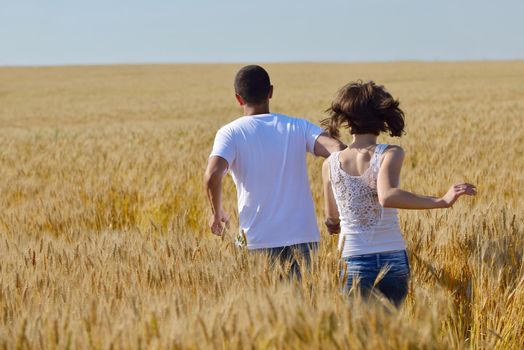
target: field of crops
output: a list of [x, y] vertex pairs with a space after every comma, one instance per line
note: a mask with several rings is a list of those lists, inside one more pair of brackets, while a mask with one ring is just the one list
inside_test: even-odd
[[[217, 128], [241, 115], [232, 92], [233, 76], [242, 65], [171, 65], [23, 68], [0, 68], [0, 345], [7, 349], [43, 348], [262, 349], [379, 349], [394, 348], [463, 349], [518, 349], [524, 347], [524, 62], [339, 64], [266, 64], [275, 88], [271, 110], [319, 122], [337, 89], [353, 79], [372, 79], [386, 86], [406, 110], [407, 134], [401, 139], [380, 139], [402, 145], [407, 153], [402, 175], [402, 188], [439, 196], [454, 182], [464, 180], [478, 185], [478, 196], [459, 201], [452, 209], [429, 211], [400, 211], [401, 226], [407, 242], [412, 271], [409, 296], [400, 311], [383, 304], [349, 300], [340, 293], [336, 240], [322, 228], [322, 244], [310, 272], [298, 283], [282, 280], [264, 257], [247, 253], [233, 246], [234, 227], [224, 240], [211, 235], [207, 227], [209, 210], [202, 183], [203, 173]], [[318, 219], [322, 223], [321, 159], [309, 158], [309, 171]], [[227, 177], [224, 202], [236, 226], [236, 197], [233, 182]]]

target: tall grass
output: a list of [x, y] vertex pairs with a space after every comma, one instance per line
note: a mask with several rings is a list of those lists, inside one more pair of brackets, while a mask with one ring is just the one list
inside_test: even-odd
[[[524, 344], [524, 208], [522, 199], [524, 184], [524, 127], [524, 62], [496, 62], [488, 63], [414, 63], [326, 65], [267, 65], [276, 89], [272, 110], [319, 121], [338, 87], [354, 79], [372, 79], [386, 85], [407, 112], [407, 135], [400, 140], [382, 139], [401, 144], [407, 152], [401, 182], [405, 189], [439, 195], [454, 181], [465, 180], [477, 184], [480, 193], [448, 210], [401, 212], [401, 225], [408, 247], [412, 271], [409, 297], [399, 311], [382, 301], [367, 303], [341, 295], [336, 239], [322, 230], [322, 244], [312, 267], [300, 282], [280, 279], [280, 270], [271, 268], [263, 256], [248, 254], [233, 245], [231, 236], [221, 239], [212, 236], [207, 228], [209, 209], [202, 187], [202, 174], [217, 127], [241, 115], [231, 93], [232, 78], [239, 65], [179, 65], [0, 69], [0, 347], [9, 348], [194, 348], [337, 348], [520, 349]], [[309, 158], [309, 171], [318, 217], [321, 223], [320, 159]], [[225, 203], [236, 224], [234, 185], [229, 178], [225, 184]]]

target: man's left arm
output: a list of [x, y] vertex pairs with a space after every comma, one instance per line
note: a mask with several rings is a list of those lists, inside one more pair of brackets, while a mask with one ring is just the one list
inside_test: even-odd
[[315, 142], [314, 149], [314, 155], [319, 156], [325, 158], [329, 157], [331, 153], [343, 150], [347, 147], [345, 144], [338, 140], [329, 136], [327, 132], [322, 132], [318, 137]]
[[317, 156], [325, 158], [329, 157], [331, 153], [335, 152], [340, 151], [346, 148], [347, 146], [338, 140], [329, 136], [329, 134], [323, 129], [317, 125], [306, 120], [303, 120], [305, 129], [306, 140], [307, 144], [307, 151]]

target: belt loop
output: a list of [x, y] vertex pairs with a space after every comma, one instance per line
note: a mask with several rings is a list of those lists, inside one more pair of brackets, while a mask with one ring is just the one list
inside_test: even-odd
[[380, 253], [378, 253], [377, 252], [376, 257], [377, 268], [380, 268]]

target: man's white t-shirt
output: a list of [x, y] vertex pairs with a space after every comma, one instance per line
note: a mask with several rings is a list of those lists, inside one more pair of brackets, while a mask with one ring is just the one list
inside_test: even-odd
[[323, 131], [320, 127], [308, 121], [279, 114], [263, 114], [252, 116], [244, 116], [224, 126], [217, 132], [211, 156], [220, 156], [228, 162], [229, 170], [236, 185], [238, 202], [240, 228], [246, 235], [248, 249], [272, 248], [319, 241], [320, 235], [317, 224], [306, 167], [306, 152], [313, 153], [316, 140]]

